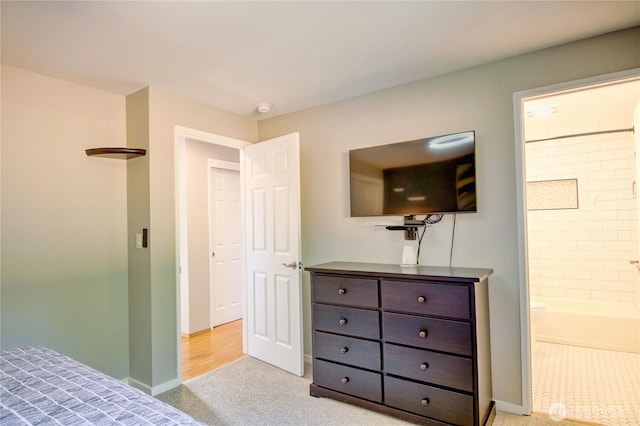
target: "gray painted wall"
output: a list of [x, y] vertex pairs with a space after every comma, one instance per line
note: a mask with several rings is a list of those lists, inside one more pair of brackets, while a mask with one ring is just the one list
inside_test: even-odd
[[129, 343], [128, 339], [126, 165], [125, 161], [85, 156], [86, 148], [125, 145], [125, 97], [2, 65], [1, 116], [2, 157], [1, 162], [1, 306], [1, 344], [3, 349], [27, 345], [41, 345], [53, 348], [120, 379], [129, 375]]
[[[150, 304], [142, 302], [152, 298], [152, 280], [150, 272], [150, 257], [151, 253], [149, 248], [136, 248], [135, 242], [136, 234], [141, 233], [143, 228], [150, 229], [150, 205], [148, 196], [150, 184], [149, 170], [151, 153], [149, 149], [149, 92], [148, 87], [126, 97], [127, 131], [127, 147], [147, 149], [147, 155], [127, 161], [127, 186], [128, 260], [129, 332], [129, 347], [136, 350], [130, 350], [129, 359], [130, 377], [136, 385], [141, 384], [143, 389], [151, 383], [153, 367], [150, 350], [143, 351], [139, 348], [151, 348], [152, 313]], [[153, 233], [148, 232], [148, 241], [153, 242]]]

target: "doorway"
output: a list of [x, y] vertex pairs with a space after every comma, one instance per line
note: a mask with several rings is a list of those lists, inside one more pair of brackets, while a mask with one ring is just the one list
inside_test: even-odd
[[640, 417], [637, 390], [640, 380], [635, 373], [640, 367], [640, 290], [637, 269], [632, 262], [638, 258], [638, 199], [635, 189], [637, 166], [635, 158], [639, 136], [634, 131], [634, 113], [640, 105], [640, 80], [637, 73], [623, 76], [611, 76], [517, 96], [521, 137], [519, 141], [522, 194], [521, 204], [522, 236], [521, 270], [524, 285], [523, 319], [531, 312], [531, 328], [522, 331], [525, 337], [531, 332], [531, 339], [523, 338], [523, 365], [531, 365], [528, 388], [532, 411], [545, 412], [554, 418], [572, 418], [607, 424], [623, 423]]
[[[243, 317], [242, 349], [244, 353], [300, 376], [304, 375], [304, 361], [302, 319], [300, 208], [299, 134], [293, 133], [252, 144], [191, 129], [175, 126], [176, 156], [178, 275], [179, 307], [181, 330], [211, 329], [209, 315], [200, 315], [191, 308], [204, 299], [208, 309], [210, 297], [201, 294], [204, 280], [194, 278], [206, 263], [194, 261], [191, 257], [204, 255], [207, 262], [211, 254], [207, 243], [207, 250], [190, 250], [191, 241], [202, 241], [202, 230], [208, 226], [188, 226], [190, 215], [203, 209], [188, 209], [189, 191], [187, 143], [189, 139], [216, 145], [221, 149], [241, 156], [241, 202], [243, 236], [241, 302]], [[178, 351], [178, 372], [182, 369], [182, 353]], [[205, 316], [207, 320], [204, 327], [198, 329]], [[178, 347], [181, 347], [181, 332], [178, 336]], [[206, 183], [206, 178], [193, 180]], [[195, 197], [198, 202], [207, 197]], [[198, 165], [194, 170], [202, 170]]]
[[[242, 323], [242, 307], [241, 246], [241, 233], [230, 239], [214, 231], [216, 216], [223, 221], [229, 220], [221, 210], [215, 213], [216, 196], [210, 184], [226, 187], [224, 203], [227, 207], [240, 199], [239, 176], [240, 149], [249, 144], [243, 142], [189, 129], [181, 129], [184, 135], [177, 138], [178, 238], [179, 244], [180, 332], [179, 339], [181, 376], [184, 380], [209, 371], [244, 355], [245, 341]], [[232, 290], [219, 292], [213, 284], [219, 281], [226, 283]], [[218, 259], [226, 260], [216, 271], [211, 269], [216, 265], [212, 259], [218, 249]], [[230, 295], [230, 302], [218, 303], [218, 296]], [[238, 229], [242, 223], [239, 212], [235, 217]], [[234, 315], [225, 315], [229, 310], [233, 307]], [[224, 265], [235, 264], [236, 269], [228, 268]], [[214, 318], [220, 310], [226, 313]], [[214, 249], [212, 242], [218, 245]]]

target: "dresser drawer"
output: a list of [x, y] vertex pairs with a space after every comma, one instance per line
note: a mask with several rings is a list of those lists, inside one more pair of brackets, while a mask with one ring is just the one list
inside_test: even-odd
[[328, 362], [316, 359], [314, 362], [313, 378], [316, 385], [354, 396], [380, 403], [382, 402], [382, 378], [381, 374], [357, 369]]
[[381, 356], [380, 343], [356, 338], [315, 331], [313, 335], [313, 356], [316, 358], [321, 358], [372, 370], [381, 370]]
[[390, 313], [384, 312], [383, 317], [383, 341], [389, 342], [469, 356], [472, 355], [471, 327], [470, 323], [424, 317]]
[[456, 425], [473, 425], [474, 404], [472, 396], [445, 390], [404, 380], [389, 376], [385, 376], [384, 380], [385, 388], [385, 404], [400, 409]]
[[468, 286], [438, 284], [434, 283], [397, 281], [383, 280], [381, 284], [382, 304], [383, 309], [411, 313], [439, 316], [460, 319], [471, 319], [470, 311], [469, 290]]
[[385, 372], [390, 374], [470, 392], [473, 392], [473, 364], [471, 359], [450, 355], [442, 354], [425, 350], [403, 347], [391, 344], [384, 344], [383, 355], [385, 362]]
[[379, 315], [378, 311], [319, 304], [313, 304], [313, 326], [315, 330], [319, 330], [372, 339], [380, 339]]
[[312, 300], [314, 302], [345, 305], [369, 308], [377, 308], [379, 305], [378, 290], [378, 281], [374, 279], [333, 276], [313, 275]]

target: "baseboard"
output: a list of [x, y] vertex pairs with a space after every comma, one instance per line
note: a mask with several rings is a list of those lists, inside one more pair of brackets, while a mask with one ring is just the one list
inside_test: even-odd
[[530, 415], [530, 412], [526, 412], [524, 407], [521, 405], [515, 404], [508, 402], [497, 400], [495, 400], [495, 405], [497, 410], [500, 411], [520, 415]]
[[210, 328], [206, 328], [201, 330], [189, 333], [185, 333], [183, 332], [181, 333], [181, 337], [189, 338], [193, 337], [210, 332], [213, 330]]
[[152, 388], [144, 383], [141, 382], [134, 379], [130, 377], [127, 378], [127, 383], [132, 386], [150, 395], [151, 395]]
[[151, 395], [154, 396], [172, 389], [181, 385], [182, 381], [178, 378], [171, 380], [157, 386], [154, 386], [152, 389]]
[[127, 379], [127, 383], [132, 386], [152, 396], [154, 396], [172, 389], [180, 385], [181, 384], [181, 380], [177, 378], [166, 382], [157, 386], [151, 387], [146, 384], [134, 379], [130, 377]]

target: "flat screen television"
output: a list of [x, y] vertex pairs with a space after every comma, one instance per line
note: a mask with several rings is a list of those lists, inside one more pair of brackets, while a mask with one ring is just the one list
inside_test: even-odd
[[357, 149], [349, 150], [350, 213], [352, 217], [395, 215], [410, 215], [476, 212], [475, 135], [473, 130], [459, 133]]

